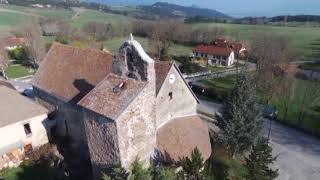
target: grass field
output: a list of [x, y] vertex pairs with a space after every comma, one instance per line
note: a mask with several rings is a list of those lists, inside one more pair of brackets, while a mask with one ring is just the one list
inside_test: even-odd
[[108, 13], [98, 12], [100, 11], [88, 10], [83, 11], [85, 12], [80, 13], [74, 18], [72, 20], [72, 25], [77, 26], [75, 27], [80, 27], [87, 23], [87, 22], [91, 22], [93, 21], [109, 23], [116, 22], [128, 22], [128, 17], [120, 15]]
[[8, 29], [14, 26], [16, 26], [23, 22], [23, 21], [25, 18], [26, 17], [22, 14], [17, 13], [13, 12], [11, 12], [1, 11], [1, 8], [0, 11], [0, 27], [1, 29], [4, 28]]
[[[302, 101], [302, 98], [306, 88], [311, 87], [312, 83], [316, 83], [306, 80], [296, 79], [295, 83], [294, 92], [289, 108], [288, 117], [287, 123], [294, 126], [298, 126], [303, 129], [312, 133], [320, 134], [320, 93], [314, 97], [318, 97], [314, 104], [306, 103], [308, 106], [304, 107], [306, 110], [306, 115], [301, 125], [297, 124], [300, 111], [299, 108]], [[218, 93], [222, 94], [226, 94], [231, 91], [235, 83], [236, 75], [232, 75], [226, 77], [200, 81], [200, 83], [204, 85], [212, 88]], [[284, 106], [282, 102], [281, 97], [277, 96], [272, 100], [272, 105], [276, 107], [279, 112], [278, 115], [278, 120], [283, 121], [284, 117]], [[216, 100], [221, 100], [220, 98]]]
[[[258, 32], [268, 32], [272, 34], [281, 34], [289, 37], [291, 46], [295, 49], [295, 51], [301, 54], [306, 58], [320, 58], [320, 28], [304, 27], [284, 27], [265, 25], [247, 25], [235, 24], [213, 23], [199, 23], [193, 25], [193, 28], [202, 27], [220, 27], [226, 30], [226, 35], [249, 43]], [[9, 6], [0, 6], [0, 29], [7, 29], [21, 23], [27, 17], [64, 17], [70, 21], [76, 27], [80, 27], [86, 23], [92, 21], [107, 22], [105, 23], [120, 22], [127, 23], [131, 18], [122, 15], [107, 13], [91, 10], [78, 8], [78, 12], [76, 8], [73, 10], [69, 10], [60, 8], [56, 9], [42, 9], [29, 7], [13, 6]], [[191, 47], [176, 44], [174, 52], [180, 54], [188, 55], [191, 51]], [[113, 7], [117, 9], [126, 7]], [[105, 44], [109, 46], [110, 42]], [[117, 42], [116, 38], [113, 42]]]
[[42, 17], [56, 17], [67, 18], [71, 18], [74, 13], [72, 10], [65, 9], [61, 8], [43, 9], [39, 8], [27, 7], [11, 5], [9, 6], [0, 6], [0, 7], [4, 8], [8, 10], [15, 11], [26, 14], [27, 15], [37, 17], [37, 16]]
[[252, 25], [231, 24], [215, 23], [200, 23], [198, 24], [194, 24], [194, 28], [201, 27], [220, 27], [225, 29], [226, 33], [232, 37], [242, 40], [246, 42], [250, 42], [253, 38], [257, 32], [267, 32], [273, 34], [279, 34], [287, 36], [290, 40], [291, 45], [297, 52], [302, 54], [307, 58], [320, 58], [320, 28], [302, 27], [280, 27], [274, 26]]

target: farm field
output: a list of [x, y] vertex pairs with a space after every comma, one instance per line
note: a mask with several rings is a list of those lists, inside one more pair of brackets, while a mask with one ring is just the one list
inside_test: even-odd
[[[199, 23], [193, 24], [193, 28], [202, 27], [220, 27], [224, 29], [226, 33], [226, 35], [243, 41], [249, 43], [258, 32], [268, 32], [272, 34], [281, 34], [287, 36], [290, 40], [291, 45], [297, 53], [302, 54], [305, 58], [314, 59], [320, 59], [320, 28], [312, 27], [284, 27], [265, 25], [247, 25], [235, 24], [213, 23]], [[43, 9], [10, 5], [11, 6], [0, 6], [0, 33], [14, 27], [22, 22], [27, 18], [44, 17], [63, 17], [71, 22], [72, 25], [76, 27], [81, 27], [86, 23], [92, 21], [107, 22], [105, 23], [119, 22], [124, 24], [128, 23], [131, 17], [116, 14], [100, 12], [93, 10], [78, 8], [73, 8], [73, 10], [63, 9], [62, 8], [47, 10], [49, 9]], [[178, 54], [183, 54], [188, 55], [191, 51], [191, 47], [180, 45], [176, 45], [172, 48], [178, 48], [174, 50]], [[117, 38], [109, 42], [117, 42], [122, 38]], [[116, 10], [122, 9], [125, 7], [114, 7]], [[107, 46], [111, 43], [105, 43]]]
[[0, 6], [0, 8], [12, 11], [12, 12], [16, 11], [15, 12], [23, 13], [30, 16], [41, 17], [54, 17], [71, 18], [74, 13], [73, 11], [66, 9], [61, 8], [45, 9], [35, 8], [31, 7], [27, 7], [12, 5], [7, 6], [7, 5], [5, 6]]
[[126, 23], [129, 22], [129, 18], [125, 16], [115, 14], [107, 13], [91, 10], [83, 10], [83, 11], [78, 13], [73, 19], [72, 17], [72, 25], [74, 25], [76, 27], [80, 27], [89, 22], [90, 22], [94, 21], [107, 23], [118, 22]]

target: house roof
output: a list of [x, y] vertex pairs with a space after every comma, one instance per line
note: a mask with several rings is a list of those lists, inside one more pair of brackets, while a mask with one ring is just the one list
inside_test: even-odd
[[0, 79], [0, 86], [4, 86], [14, 90], [16, 90], [14, 86], [7, 81], [3, 80]]
[[10, 36], [8, 37], [7, 37], [0, 39], [0, 41], [2, 41], [4, 45], [4, 46], [9, 47], [23, 45], [25, 44], [25, 39], [21, 37], [18, 37]]
[[54, 43], [47, 54], [45, 60], [41, 64], [33, 80], [33, 84], [37, 87], [49, 93], [53, 94], [66, 102], [70, 101], [76, 103], [80, 100], [96, 86], [101, 81], [110, 73], [112, 72], [112, 54], [104, 52], [100, 50], [87, 48], [87, 49]]
[[173, 63], [170, 61], [156, 61], [155, 64], [156, 80], [156, 92], [158, 93], [162, 86], [162, 85], [164, 82], [171, 68]]
[[16, 91], [12, 89], [5, 86], [0, 86], [0, 127], [2, 127], [19, 122], [25, 120], [32, 118], [36, 116], [45, 114], [49, 111], [31, 100], [21, 95]]
[[227, 47], [221, 47], [213, 45], [199, 45], [193, 49], [193, 52], [203, 53], [217, 55], [224, 56], [228, 56], [230, 55], [232, 51], [231, 48]]
[[157, 132], [157, 145], [162, 154], [166, 160], [179, 160], [179, 157], [190, 157], [192, 151], [197, 147], [200, 151], [204, 159], [208, 159], [211, 154], [211, 148], [209, 134], [207, 125], [199, 116], [195, 115], [196, 116], [191, 116], [174, 119], [170, 121], [159, 129]]
[[[134, 99], [143, 89], [145, 86], [146, 82], [135, 80], [130, 78], [122, 77], [116, 75], [111, 73], [98, 85], [86, 96], [77, 104], [111, 119], [116, 120], [118, 117], [128, 106]], [[123, 82], [123, 87], [118, 87], [122, 84]]]

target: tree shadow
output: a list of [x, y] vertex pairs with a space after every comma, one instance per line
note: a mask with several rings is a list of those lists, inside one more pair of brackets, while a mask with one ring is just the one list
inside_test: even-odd
[[17, 173], [17, 177], [16, 180], [45, 180], [43, 179], [50, 180], [67, 180], [68, 178], [64, 176], [64, 172], [59, 169], [51, 167], [46, 166], [42, 164], [35, 164], [33, 165], [23, 164], [20, 166], [21, 170], [21, 171]]

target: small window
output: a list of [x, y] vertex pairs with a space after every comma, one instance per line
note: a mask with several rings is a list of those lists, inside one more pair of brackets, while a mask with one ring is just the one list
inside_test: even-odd
[[171, 101], [173, 97], [173, 93], [172, 92], [168, 92], [170, 93], [168, 94], [170, 99]]
[[32, 134], [31, 128], [29, 123], [23, 125], [24, 127], [25, 134], [28, 136], [31, 136]]

